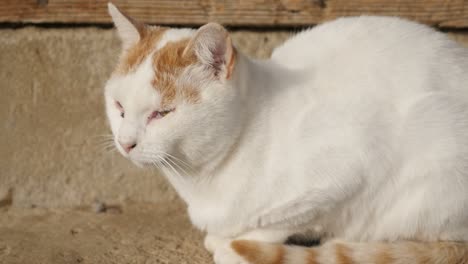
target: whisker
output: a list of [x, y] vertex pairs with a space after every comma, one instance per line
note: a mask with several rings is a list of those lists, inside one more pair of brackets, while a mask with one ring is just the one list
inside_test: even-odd
[[[171, 159], [173, 159], [172, 162], [176, 163], [177, 161], [177, 166], [178, 164], [180, 168], [180, 165], [184, 165], [186, 169], [190, 170], [193, 174], [195, 171], [191, 165], [181, 159], [174, 156], [168, 153], [163, 152], [159, 152]], [[182, 163], [179, 165], [178, 163]]]
[[113, 134], [107, 133], [105, 134], [92, 135], [91, 137], [99, 138], [100, 137], [109, 137], [113, 138], [114, 137]]
[[183, 173], [187, 175], [191, 174], [195, 174], [195, 170], [186, 162], [174, 156], [164, 152], [159, 151], [151, 152], [145, 151], [147, 152], [142, 152], [147, 155], [151, 158], [154, 158], [156, 154], [159, 158], [161, 155], [166, 157], [166, 161], [170, 162], [173, 167], [175, 167]]
[[105, 142], [97, 144], [93, 145], [96, 147], [102, 148], [115, 147], [115, 144], [112, 142]]
[[177, 170], [175, 169], [174, 168], [171, 164], [166, 161], [168, 160], [166, 160], [162, 158], [161, 157], [160, 161], [168, 166], [168, 168], [170, 168], [176, 176], [181, 177]]
[[150, 162], [159, 170], [161, 170], [161, 168], [159, 164], [155, 161]]
[[167, 153], [165, 153], [169, 158], [173, 159], [173, 160], [178, 162], [185, 166], [185, 167], [193, 172], [194, 170], [191, 165], [181, 159], [178, 158], [174, 156]]
[[[186, 174], [187, 175], [191, 174], [189, 173], [188, 173], [186, 169], [182, 168], [177, 162], [173, 160], [174, 159], [170, 157], [172, 156], [168, 156], [168, 159], [167, 160], [171, 162], [171, 163], [182, 171], [182, 173]], [[192, 170], [192, 174], [194, 174], [193, 172]], [[189, 170], [191, 170], [190, 167]]]
[[183, 174], [188, 175], [188, 173], [176, 163], [168, 156], [166, 160], [166, 161], [174, 167], [181, 171]]

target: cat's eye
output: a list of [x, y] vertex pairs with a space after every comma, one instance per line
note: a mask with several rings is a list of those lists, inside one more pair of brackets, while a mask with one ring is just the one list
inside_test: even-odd
[[125, 117], [125, 113], [123, 107], [119, 101], [115, 101], [115, 104], [116, 106], [120, 112], [120, 116], [123, 118]]
[[172, 110], [157, 111], [153, 111], [148, 117], [148, 122], [154, 119], [160, 119], [167, 115], [169, 113], [173, 111], [175, 109], [170, 109]]

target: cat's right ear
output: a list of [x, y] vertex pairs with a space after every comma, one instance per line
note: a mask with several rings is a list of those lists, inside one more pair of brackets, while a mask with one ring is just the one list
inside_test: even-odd
[[191, 40], [185, 49], [183, 54], [185, 55], [194, 52], [200, 61], [202, 63], [208, 66], [213, 72], [216, 77], [222, 77], [228, 79], [231, 77], [234, 68], [235, 60], [235, 50], [228, 32], [222, 25], [215, 23], [208, 23], [198, 29], [195, 35]]
[[108, 4], [108, 11], [111, 16], [114, 23], [117, 29], [120, 38], [122, 42], [123, 49], [127, 49], [137, 43], [140, 39], [142, 35], [145, 25], [135, 20], [121, 12], [115, 5], [110, 2]]

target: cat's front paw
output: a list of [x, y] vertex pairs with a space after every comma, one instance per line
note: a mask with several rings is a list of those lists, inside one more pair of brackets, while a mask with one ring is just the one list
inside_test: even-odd
[[249, 264], [244, 258], [239, 255], [232, 249], [231, 245], [231, 241], [226, 241], [219, 245], [214, 249], [213, 257], [215, 264]]

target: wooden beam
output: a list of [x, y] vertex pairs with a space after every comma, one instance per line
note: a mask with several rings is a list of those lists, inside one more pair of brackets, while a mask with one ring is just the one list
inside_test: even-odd
[[[229, 26], [299, 26], [311, 25], [342, 16], [352, 16], [365, 14], [399, 16], [422, 22], [427, 24], [444, 28], [468, 28], [468, 0], [400, 0], [396, 1], [382, 0], [226, 0], [222, 1], [206, 0], [116, 0], [112, 1], [120, 8], [133, 17], [152, 24], [171, 25], [200, 25], [210, 21], [216, 21]], [[111, 23], [110, 18], [107, 14], [106, 0], [0, 0], [0, 22], [63, 23]]]

